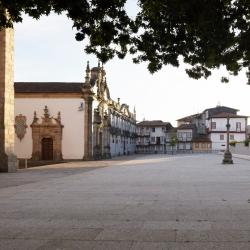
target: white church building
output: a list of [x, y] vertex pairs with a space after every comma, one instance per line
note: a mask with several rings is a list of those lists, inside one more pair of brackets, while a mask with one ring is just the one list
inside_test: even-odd
[[109, 158], [115, 156], [133, 154], [136, 149], [136, 116], [135, 111], [131, 112], [128, 105], [120, 103], [120, 100], [115, 101], [111, 99], [105, 75], [106, 75], [104, 68], [100, 66], [91, 69], [87, 64], [85, 83], [75, 82], [15, 82], [15, 153], [19, 159], [30, 159], [36, 161], [44, 160], [48, 161], [92, 159], [98, 159]]

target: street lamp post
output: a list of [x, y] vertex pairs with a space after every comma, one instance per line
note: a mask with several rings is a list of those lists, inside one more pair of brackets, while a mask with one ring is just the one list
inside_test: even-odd
[[226, 151], [224, 153], [224, 157], [222, 163], [225, 164], [233, 164], [232, 155], [229, 149], [229, 136], [230, 130], [229, 115], [227, 118], [227, 122], [226, 126], [227, 130], [227, 138]]

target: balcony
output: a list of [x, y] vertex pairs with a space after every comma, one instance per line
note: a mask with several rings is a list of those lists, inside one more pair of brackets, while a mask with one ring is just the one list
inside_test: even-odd
[[143, 136], [148, 137], [150, 136], [150, 132], [148, 131], [149, 132], [145, 131], [140, 131], [136, 134], [139, 136]]
[[136, 145], [142, 146], [146, 146], [151, 145], [149, 144], [151, 143], [142, 141], [138, 141], [137, 140]]
[[192, 141], [192, 137], [186, 137], [188, 138], [183, 137], [179, 137], [177, 138], [179, 142], [191, 142]]

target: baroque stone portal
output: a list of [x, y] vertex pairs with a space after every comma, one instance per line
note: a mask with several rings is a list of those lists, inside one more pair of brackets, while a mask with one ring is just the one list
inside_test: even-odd
[[32, 131], [33, 147], [32, 156], [32, 160], [49, 160], [47, 161], [53, 160], [57, 161], [62, 160], [62, 136], [63, 126], [61, 123], [61, 115], [59, 111], [57, 118], [50, 117], [49, 111], [46, 105], [44, 111], [44, 115], [41, 122], [39, 122], [39, 117], [38, 119], [35, 111], [33, 121], [31, 125]]

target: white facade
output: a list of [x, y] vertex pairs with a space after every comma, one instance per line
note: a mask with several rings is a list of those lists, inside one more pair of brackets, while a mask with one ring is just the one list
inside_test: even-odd
[[125, 155], [134, 154], [136, 150], [135, 139], [133, 138], [125, 138], [121, 136], [110, 135], [111, 147], [111, 155], [112, 157], [117, 156]]
[[[212, 150], [224, 150], [226, 149], [227, 133], [219, 132], [221, 133], [212, 133], [210, 134], [210, 138], [212, 142]], [[246, 138], [246, 137], [244, 133], [232, 133], [231, 131], [229, 138], [230, 140], [228, 141], [232, 141], [243, 142]]]
[[30, 159], [32, 155], [32, 130], [30, 126], [33, 120], [34, 116], [34, 112], [36, 112], [38, 118], [43, 117], [45, 105], [49, 110], [51, 116], [56, 118], [58, 113], [61, 112], [61, 122], [63, 126], [62, 155], [63, 159], [83, 159], [84, 153], [84, 119], [83, 110], [79, 111], [79, 107], [82, 106], [84, 109], [84, 100], [80, 98], [31, 98], [29, 97], [25, 98], [21, 98], [15, 97], [15, 116], [21, 114], [25, 116], [27, 120], [26, 122], [27, 126], [26, 134], [22, 140], [18, 139], [15, 134], [15, 153], [18, 158]]
[[[208, 127], [209, 131], [226, 131], [227, 118], [212, 118], [208, 120]], [[230, 117], [230, 131], [239, 132], [246, 132], [246, 118], [236, 118], [232, 117], [231, 119]], [[212, 127], [212, 123], [216, 123], [216, 126], [214, 127]]]
[[171, 140], [172, 132], [172, 126], [170, 123], [161, 121], [162, 120], [155, 120], [151, 121], [143, 121], [137, 124], [137, 141], [136, 139], [137, 151], [139, 153], [163, 153], [171, 149], [169, 142]]
[[177, 127], [177, 133], [178, 145], [178, 149], [181, 150], [191, 150], [192, 148], [193, 129], [180, 129], [180, 131]]
[[[119, 156], [124, 155], [134, 154], [136, 150], [136, 140], [135, 136], [136, 132], [136, 128], [135, 113], [133, 118], [129, 113], [128, 106], [120, 103], [118, 99], [118, 103], [113, 101], [113, 105], [107, 105], [107, 103], [103, 103], [102, 108], [100, 108], [98, 100], [93, 100], [93, 117], [94, 115], [94, 111], [98, 109], [102, 109], [101, 113], [105, 112], [108, 114], [110, 125], [110, 134], [109, 138], [110, 144], [110, 151], [111, 157]], [[116, 109], [114, 108], [116, 105]]]
[[114, 128], [118, 129], [121, 133], [117, 135], [113, 134], [110, 135], [111, 149], [111, 156], [125, 155], [130, 154], [134, 154], [136, 149], [136, 141], [135, 137], [130, 136], [136, 134], [136, 127], [135, 123], [130, 120], [128, 120], [125, 116], [119, 115], [117, 115], [113, 112], [110, 116], [111, 123], [111, 127]]
[[[226, 132], [227, 130], [226, 126], [227, 122], [227, 118], [212, 118], [208, 120], [208, 129], [212, 143], [212, 150], [225, 150], [226, 148], [227, 134]], [[230, 127], [230, 132], [229, 141], [233, 141], [242, 142], [246, 139], [246, 128], [247, 122], [246, 118], [237, 117], [233, 117], [229, 119]]]
[[177, 130], [177, 139], [180, 141], [191, 141], [193, 136], [193, 130], [191, 129], [184, 129], [180, 130]]
[[110, 147], [111, 155], [112, 157], [117, 156], [123, 155], [134, 154], [136, 150], [136, 141], [135, 137], [131, 136], [136, 134], [136, 126], [134, 122], [119, 114], [114, 113], [110, 114], [111, 128], [115, 129], [120, 132], [118, 133], [111, 133], [110, 137], [110, 141], [111, 149]]
[[152, 144], [156, 144], [158, 139], [162, 145], [163, 144], [165, 143], [165, 128], [163, 127], [153, 127], [155, 128], [151, 128], [150, 139], [150, 140]]

